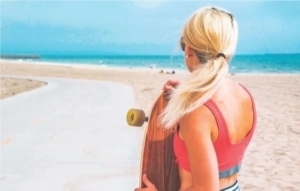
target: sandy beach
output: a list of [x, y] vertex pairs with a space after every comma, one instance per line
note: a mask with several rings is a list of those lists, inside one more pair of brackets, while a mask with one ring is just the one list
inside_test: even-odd
[[[258, 124], [254, 139], [246, 153], [239, 179], [242, 189], [251, 191], [266, 190], [270, 190], [274, 191], [279, 190], [294, 191], [299, 190], [300, 186], [300, 103], [300, 74], [236, 74], [229, 76], [244, 85], [250, 89], [256, 101], [258, 113]], [[118, 82], [128, 84], [133, 88], [135, 96], [135, 107], [149, 111], [154, 101], [161, 90], [164, 83], [169, 79], [173, 79], [184, 80], [189, 73], [176, 70], [176, 74], [159, 74], [160, 69], [120, 69], [93, 67], [87, 68], [81, 67], [48, 65], [36, 63], [24, 63], [7, 61], [1, 60], [1, 100], [25, 91], [29, 91], [47, 84], [30, 80], [30, 76], [50, 77], [101, 80]], [[28, 80], [21, 80], [4, 77], [5, 76], [28, 76]]]

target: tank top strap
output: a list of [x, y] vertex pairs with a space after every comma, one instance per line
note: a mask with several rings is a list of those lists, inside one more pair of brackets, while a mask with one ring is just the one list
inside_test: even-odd
[[218, 137], [224, 136], [228, 137], [227, 125], [225, 120], [220, 110], [213, 100], [209, 99], [204, 105], [211, 111], [214, 116], [217, 123], [218, 128], [219, 132], [219, 136]]
[[254, 105], [254, 99], [251, 93], [244, 85], [240, 84], [239, 84], [248, 94], [250, 96], [252, 103], [253, 107]]
[[254, 128], [255, 128], [257, 120], [256, 106], [254, 100], [254, 99], [251, 93], [246, 87], [241, 84], [239, 84], [248, 94], [250, 97], [252, 103], [253, 117], [253, 126], [251, 130], [252, 132]]

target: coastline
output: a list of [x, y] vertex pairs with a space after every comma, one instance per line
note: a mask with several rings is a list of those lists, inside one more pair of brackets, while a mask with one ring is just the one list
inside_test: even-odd
[[157, 68], [136, 67], [122, 66], [124, 67], [118, 66], [107, 66], [99, 65], [91, 63], [82, 63], [62, 62], [57, 62], [37, 61], [30, 61], [24, 60], [20, 61], [14, 60], [4, 59], [0, 59], [0, 63], [11, 64], [19, 64], [38, 65], [50, 66], [65, 67], [76, 68], [91, 69], [113, 71], [117, 70], [120, 71], [127, 72], [125, 71], [136, 72], [158, 72], [161, 70], [167, 71], [169, 72], [174, 70], [175, 71], [179, 73], [188, 73], [185, 68], [180, 69], [176, 68], [172, 68], [156, 67]]
[[[175, 71], [175, 73], [185, 74], [189, 73], [186, 68], [179, 69], [177, 68], [173, 68], [155, 67], [157, 68], [136, 67], [122, 66], [124, 67], [118, 66], [107, 66], [99, 65], [91, 63], [83, 63], [61, 62], [56, 62], [38, 61], [34, 61], [24, 60], [20, 61], [8, 59], [0, 59], [0, 63], [7, 64], [24, 64], [31, 65], [48, 66], [67, 67], [72, 68], [91, 69], [109, 71], [135, 72], [146, 72], [150, 73], [151, 72], [156, 73], [161, 71], [161, 70], [170, 72]], [[229, 72], [229, 75], [250, 76], [256, 75], [259, 76], [266, 76], [264, 75], [273, 76], [300, 76], [300, 71], [296, 71], [298, 72]]]

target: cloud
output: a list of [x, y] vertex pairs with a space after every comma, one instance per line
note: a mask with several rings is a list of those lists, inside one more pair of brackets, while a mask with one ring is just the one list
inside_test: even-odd
[[134, 4], [137, 7], [143, 9], [154, 10], [158, 8], [160, 6], [168, 1], [169, 0], [131, 0]]

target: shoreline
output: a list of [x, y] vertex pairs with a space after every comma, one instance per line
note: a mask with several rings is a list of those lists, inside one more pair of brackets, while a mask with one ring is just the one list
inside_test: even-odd
[[[137, 67], [133, 67], [123, 66], [125, 67], [117, 66], [103, 66], [90, 63], [82, 63], [62, 62], [58, 62], [36, 61], [23, 61], [25, 60], [20, 61], [8, 59], [0, 59], [0, 63], [20, 64], [33, 65], [37, 65], [42, 66], [40, 65], [48, 66], [67, 67], [74, 68], [103, 70], [110, 71], [116, 71], [114, 70], [126, 72], [128, 71], [131, 72], [151, 72], [156, 73], [161, 71], [162, 70], [168, 72], [176, 71], [174, 72], [176, 73], [183, 74], [187, 74], [189, 73], [187, 69], [186, 68], [182, 69], [174, 68], [163, 68], [159, 67], [155, 68]], [[289, 75], [296, 76], [300, 76], [300, 71], [295, 72], [244, 72], [228, 72], [229, 75], [251, 75], [258, 76], [264, 75], [279, 76], [277, 75], [284, 76]]]
[[153, 68], [139, 67], [135, 67], [123, 66], [125, 67], [117, 66], [103, 66], [90, 63], [82, 63], [62, 62], [56, 62], [36, 61], [20, 61], [14, 60], [0, 59], [1, 64], [2, 63], [18, 64], [22, 64], [31, 65], [29, 64], [36, 65], [53, 66], [64, 67], [77, 68], [88, 69], [107, 70], [107, 71], [116, 70], [121, 71], [140, 72], [156, 72], [162, 70], [171, 72], [174, 70], [175, 72], [182, 73], [187, 73], [186, 69], [170, 68], [165, 68], [159, 67]]

